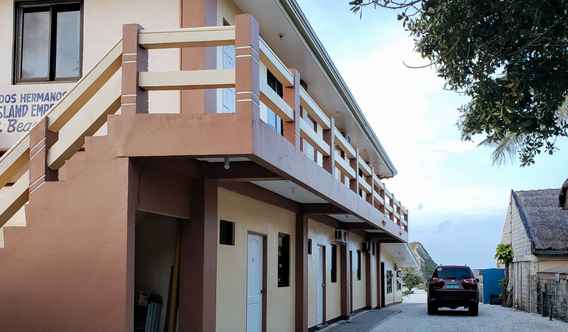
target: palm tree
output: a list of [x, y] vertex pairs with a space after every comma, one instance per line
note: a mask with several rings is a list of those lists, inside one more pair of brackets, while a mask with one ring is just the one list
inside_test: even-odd
[[[525, 138], [525, 135], [508, 132], [502, 140], [498, 141], [494, 141], [488, 138], [482, 141], [479, 145], [487, 145], [496, 147], [492, 154], [492, 161], [494, 165], [502, 165], [508, 162], [515, 161], [518, 150]], [[568, 95], [558, 111], [558, 121], [568, 121]]]

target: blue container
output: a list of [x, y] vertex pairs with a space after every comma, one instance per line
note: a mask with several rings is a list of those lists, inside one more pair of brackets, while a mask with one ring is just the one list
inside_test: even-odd
[[500, 299], [501, 289], [501, 282], [504, 277], [504, 269], [496, 268], [491, 268], [489, 269], [482, 269], [481, 272], [483, 279], [483, 303], [488, 304], [497, 304]]

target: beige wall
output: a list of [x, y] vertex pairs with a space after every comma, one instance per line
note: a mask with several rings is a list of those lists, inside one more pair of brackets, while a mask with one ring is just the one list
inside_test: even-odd
[[[235, 222], [235, 246], [219, 245], [218, 250], [217, 295], [217, 331], [245, 331], [246, 303], [246, 285], [247, 237], [248, 231], [266, 235], [267, 249], [266, 255], [267, 261], [267, 331], [293, 331], [294, 327], [295, 291], [295, 215], [290, 211], [266, 204], [227, 190], [219, 188], [219, 218]], [[291, 246], [290, 287], [277, 287], [278, 232], [290, 234]]]
[[[312, 253], [317, 250], [319, 245], [325, 246], [326, 268], [325, 280], [326, 286], [326, 308], [325, 319], [330, 320], [341, 316], [341, 299], [340, 294], [341, 282], [340, 273], [341, 269], [340, 260], [340, 249], [337, 245], [337, 278], [335, 283], [331, 283], [331, 246], [335, 241], [335, 228], [331, 227], [310, 219], [309, 224], [308, 236], [312, 241]], [[316, 260], [317, 256], [312, 254], [308, 258], [308, 298], [309, 302], [308, 307], [308, 327], [316, 326], [316, 304], [315, 300], [316, 296], [315, 287], [315, 269], [318, 263]]]
[[[128, 23], [140, 23], [145, 29], [152, 30], [180, 28], [180, 0], [85, 0], [83, 11], [83, 76], [120, 40], [122, 33], [122, 25]], [[12, 84], [13, 57], [14, 25], [14, 0], [0, 0], [0, 44], [6, 46], [0, 48], [0, 95], [17, 94], [17, 99], [22, 93], [39, 92], [67, 92], [73, 87], [75, 83], [42, 83]], [[156, 71], [168, 71], [179, 70], [179, 50], [152, 50], [149, 54], [149, 70]], [[179, 92], [151, 92], [150, 97], [150, 109], [156, 113], [179, 113]], [[14, 133], [7, 133], [8, 120], [0, 118], [0, 150], [5, 150], [26, 132]], [[35, 123], [41, 116], [31, 116], [29, 111], [27, 117], [16, 118], [23, 123]], [[13, 105], [0, 102], [0, 109], [4, 105]], [[41, 104], [52, 105], [52, 101]]]

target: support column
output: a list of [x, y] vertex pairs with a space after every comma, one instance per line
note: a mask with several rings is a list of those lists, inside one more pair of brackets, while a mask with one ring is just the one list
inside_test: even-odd
[[371, 259], [372, 255], [372, 250], [373, 242], [369, 241], [368, 242], [368, 250], [365, 254], [365, 263], [366, 271], [365, 269], [366, 277], [366, 289], [365, 293], [366, 297], [366, 306], [368, 309], [372, 309], [372, 265], [371, 267], [372, 261]]
[[[181, 0], [181, 28], [212, 26], [217, 26], [217, 0]], [[210, 89], [208, 90], [182, 90], [180, 93], [180, 111], [182, 114], [191, 113], [215, 113], [217, 109], [217, 90]], [[215, 69], [217, 66], [217, 54], [216, 47], [192, 47], [181, 49], [180, 58], [180, 70], [196, 70]]]
[[30, 147], [29, 182], [29, 192], [30, 196], [44, 183], [48, 181], [57, 181], [58, 172], [50, 169], [47, 164], [47, 156], [49, 148], [57, 141], [58, 134], [48, 129], [48, 121], [47, 117], [43, 117], [31, 130], [30, 137]]
[[125, 24], [123, 27], [123, 39], [122, 43], [123, 47], [122, 64], [122, 81], [121, 104], [121, 114], [148, 113], [148, 93], [139, 87], [138, 82], [138, 73], [141, 71], [147, 71], [148, 67], [148, 61], [147, 50], [140, 48], [138, 40], [138, 34], [142, 27], [137, 24]]
[[254, 17], [248, 14], [236, 15], [236, 39], [235, 43], [236, 61], [235, 65], [236, 81], [235, 85], [236, 95], [236, 111], [241, 115], [248, 115], [254, 120], [260, 118], [259, 103], [260, 84], [259, 79], [259, 26]]
[[376, 272], [377, 287], [376, 292], [377, 290], [377, 308], [381, 308], [382, 306], [381, 301], [382, 293], [381, 289], [382, 285], [381, 274], [382, 274], [381, 267], [381, 243], [377, 241], [376, 243], [375, 241], [376, 251], [376, 259], [377, 269], [376, 267], [377, 274]]
[[346, 244], [340, 244], [340, 251], [341, 271], [340, 275], [341, 283], [341, 314], [343, 319], [348, 319], [351, 314], [351, 296], [350, 291], [351, 273], [351, 269], [349, 257], [349, 252]]
[[330, 129], [324, 130], [323, 135], [324, 140], [330, 147], [330, 152], [329, 156], [324, 156], [323, 161], [323, 166], [328, 172], [334, 176], [336, 171], [335, 168], [335, 157], [336, 159], [335, 152], [335, 122], [334, 118], [330, 118]]
[[284, 132], [284, 137], [300, 151], [301, 149], [300, 125], [301, 117], [301, 113], [300, 108], [301, 104], [300, 95], [300, 72], [294, 69], [289, 69], [293, 76], [293, 86], [284, 88], [284, 99], [293, 110], [294, 117], [292, 121], [285, 121], [283, 126]]
[[190, 221], [183, 225], [182, 243], [180, 305], [181, 331], [187, 332], [192, 331], [216, 331], [216, 298], [217, 264], [218, 212], [218, 185], [216, 180], [199, 178], [192, 181], [191, 188]]
[[296, 269], [295, 267], [296, 280], [295, 284], [296, 290], [295, 296], [296, 300], [295, 317], [295, 331], [300, 332], [308, 332], [308, 250], [307, 246], [308, 242], [308, 219], [306, 215], [300, 212], [296, 216]]

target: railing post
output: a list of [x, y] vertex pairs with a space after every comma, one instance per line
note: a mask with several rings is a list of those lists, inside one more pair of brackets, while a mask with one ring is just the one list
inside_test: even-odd
[[122, 65], [122, 81], [121, 110], [122, 114], [148, 113], [148, 96], [147, 92], [140, 88], [138, 83], [139, 71], [147, 71], [148, 61], [147, 51], [139, 46], [138, 37], [139, 30], [141, 30], [141, 26], [137, 24], [125, 24], [123, 27], [123, 38], [122, 42], [123, 46]]
[[236, 111], [240, 114], [249, 114], [253, 120], [260, 117], [259, 110], [259, 95], [260, 91], [259, 82], [259, 41], [260, 37], [258, 24], [256, 20], [252, 15], [246, 14], [236, 15], [235, 22], [236, 37], [235, 42], [235, 71], [236, 79], [235, 83], [236, 103]]
[[31, 195], [44, 183], [50, 181], [57, 181], [58, 172], [49, 168], [47, 162], [48, 150], [57, 140], [58, 134], [49, 130], [48, 127], [48, 118], [44, 117], [31, 129], [30, 138], [30, 148], [29, 153], [30, 157], [29, 172], [29, 194]]
[[283, 126], [284, 136], [287, 140], [295, 146], [297, 150], [301, 150], [300, 124], [301, 118], [301, 113], [300, 109], [301, 105], [300, 94], [300, 74], [298, 70], [294, 69], [289, 69], [293, 76], [293, 85], [289, 87], [284, 87], [284, 99], [288, 104], [292, 108], [294, 116], [292, 121], [285, 121]]
[[329, 156], [324, 156], [323, 160], [323, 164], [324, 168], [331, 174], [335, 176], [336, 171], [335, 162], [335, 130], [336, 130], [335, 126], [335, 122], [334, 118], [330, 118], [330, 129], [323, 130], [323, 137], [325, 141], [330, 147]]

